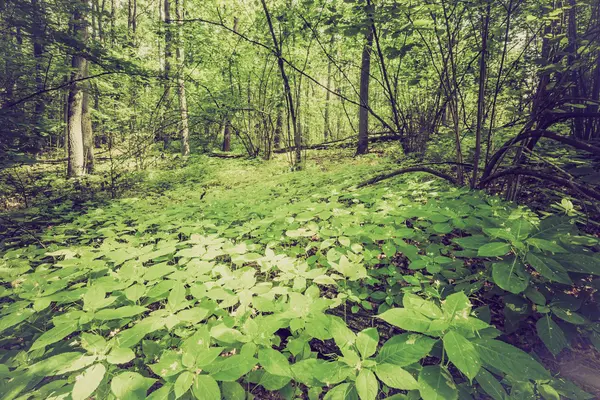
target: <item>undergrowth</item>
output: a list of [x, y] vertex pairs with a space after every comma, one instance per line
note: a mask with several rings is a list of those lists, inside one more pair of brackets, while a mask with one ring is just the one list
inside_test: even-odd
[[[556, 214], [537, 214], [481, 193], [454, 188], [424, 175], [410, 175], [357, 191], [353, 185], [389, 164], [376, 156], [341, 161], [321, 159], [308, 164], [305, 171], [289, 173], [284, 160], [265, 162], [192, 158], [181, 168], [151, 170], [131, 196], [91, 206], [71, 222], [48, 226], [35, 243], [19, 232], [0, 249], [1, 314], [0, 391], [3, 399], [168, 399], [183, 398], [244, 400], [253, 398], [372, 399], [562, 398], [579, 399], [593, 398], [574, 384], [547, 370], [535, 355], [511, 345], [507, 339], [526, 321], [535, 323], [537, 335], [550, 352], [556, 355], [568, 348], [573, 340], [584, 340], [600, 348], [600, 327], [596, 316], [600, 269], [599, 240], [579, 233], [567, 201]], [[363, 327], [350, 322], [356, 314], [363, 317]]]

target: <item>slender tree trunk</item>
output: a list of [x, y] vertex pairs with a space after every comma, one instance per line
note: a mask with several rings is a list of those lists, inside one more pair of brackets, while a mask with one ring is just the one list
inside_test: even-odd
[[189, 155], [190, 151], [189, 140], [189, 130], [188, 113], [184, 75], [184, 63], [185, 59], [184, 50], [183, 27], [184, 7], [184, 0], [176, 0], [176, 15], [178, 22], [178, 37], [176, 53], [178, 68], [178, 91], [180, 114], [180, 126], [182, 146], [182, 155], [185, 156]]
[[[94, 170], [94, 138], [92, 124], [90, 101], [90, 97], [91, 85], [88, 79], [87, 81], [84, 81], [82, 99], [82, 132], [84, 151], [84, 165], [86, 173], [92, 173]], [[89, 76], [89, 62], [85, 59], [83, 62], [84, 77]]]
[[[82, 83], [76, 81], [81, 79], [84, 75], [84, 58], [80, 55], [76, 54], [72, 56], [71, 68], [72, 66], [71, 81], [73, 82], [70, 86], [68, 101], [68, 159], [67, 176], [72, 177], [79, 176], [84, 174], [84, 149], [82, 127], [82, 110], [83, 96]], [[74, 4], [73, 15], [73, 35], [76, 37], [83, 37], [86, 28], [82, 8], [85, 6], [85, 2], [81, 1]]]
[[[577, 51], [578, 46], [577, 39], [577, 4], [575, 0], [569, 0], [569, 4], [570, 8], [568, 12], [568, 27], [567, 34], [569, 43], [568, 58], [568, 65], [570, 69], [571, 81], [571, 94], [574, 99], [578, 99], [580, 96], [580, 84], [578, 78], [579, 74], [578, 67], [575, 65], [578, 58]], [[584, 134], [584, 120], [580, 118], [575, 118], [573, 121], [573, 133], [576, 138], [583, 138]], [[573, 106], [572, 111], [578, 113], [584, 110], [574, 107]]]
[[280, 103], [277, 107], [276, 126], [275, 125], [274, 140], [274, 145], [275, 149], [279, 149], [281, 146], [281, 139], [283, 132], [283, 108], [281, 104]]
[[302, 145], [301, 134], [298, 129], [296, 115], [292, 93], [290, 86], [288, 77], [285, 71], [284, 62], [280, 45], [274, 30], [270, 14], [267, 7], [265, 0], [261, 0], [273, 42], [274, 47], [284, 88], [284, 92], [286, 96], [289, 113], [291, 120], [291, 124], [293, 131], [294, 144], [295, 148], [294, 169], [299, 170], [301, 169], [302, 156], [301, 147]]
[[359, 118], [358, 141], [356, 155], [367, 154], [369, 141], [368, 136], [368, 117], [369, 113], [368, 109], [369, 103], [370, 67], [371, 61], [371, 54], [373, 42], [373, 30], [369, 27], [365, 37], [365, 44], [363, 48], [362, 57], [360, 77], [360, 101], [361, 105], [359, 109]]
[[162, 136], [164, 149], [167, 149], [170, 139], [170, 129], [168, 128], [169, 122], [169, 111], [171, 103], [171, 82], [170, 84], [171, 72], [172, 46], [172, 36], [170, 11], [170, 0], [164, 0], [163, 7], [164, 5], [164, 12], [163, 12], [165, 24], [165, 49], [164, 72], [165, 83], [163, 100], [164, 110], [162, 125]]
[[473, 165], [473, 170], [471, 182], [471, 188], [475, 188], [477, 184], [478, 171], [481, 152], [482, 130], [482, 126], [484, 125], [485, 101], [485, 93], [487, 73], [487, 66], [486, 62], [489, 25], [491, 7], [490, 0], [488, 0], [485, 16], [482, 17], [482, 44], [480, 57], [478, 103], [477, 112], [476, 133], [475, 131], [476, 138], [475, 151]]
[[[35, 75], [36, 89], [39, 93], [44, 90], [43, 69], [42, 65], [43, 61], [44, 48], [43, 39], [42, 3], [38, 0], [31, 0], [33, 15], [32, 37], [33, 43], [33, 53], [35, 60]], [[37, 150], [41, 150], [43, 117], [45, 112], [45, 96], [39, 95], [35, 102], [33, 128], [33, 132], [35, 137]]]
[[[223, 139], [222, 147], [222, 151], [227, 152], [231, 151], [230, 117], [229, 112], [227, 112], [225, 117], [224, 126], [225, 124]], [[232, 97], [235, 96], [234, 92], [233, 75], [232, 66], [230, 61], [228, 68], [231, 93]], [[234, 16], [233, 27], [233, 31], [237, 33], [238, 27], [238, 18]]]

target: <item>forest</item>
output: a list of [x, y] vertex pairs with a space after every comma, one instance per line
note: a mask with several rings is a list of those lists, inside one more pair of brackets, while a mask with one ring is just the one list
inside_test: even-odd
[[0, 371], [0, 400], [61, 399], [339, 400], [600, 399], [600, 1], [587, 0], [0, 0]]

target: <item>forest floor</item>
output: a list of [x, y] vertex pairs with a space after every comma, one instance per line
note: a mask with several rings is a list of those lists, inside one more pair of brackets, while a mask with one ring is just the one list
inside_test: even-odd
[[[272, 161], [212, 158], [205, 156], [169, 161], [170, 165], [152, 169], [137, 178], [128, 191], [115, 199], [97, 192], [81, 201], [59, 204], [20, 213], [17, 220], [33, 222], [24, 228], [5, 226], [4, 242], [0, 244], [0, 267], [3, 259], [6, 266], [24, 252], [30, 252], [29, 259], [46, 252], [67, 255], [85, 246], [93, 246], [107, 253], [110, 260], [127, 259], [127, 253], [151, 239], [165, 250], [158, 261], [174, 252], [181, 235], [212, 235], [245, 244], [249, 255], [264, 252], [265, 246], [293, 257], [305, 258], [311, 266], [323, 259], [334, 259], [337, 251], [347, 247], [363, 255], [371, 275], [363, 287], [348, 293], [349, 310], [345, 316], [355, 323], [354, 329], [359, 330], [374, 325], [372, 316], [395, 299], [384, 283], [392, 283], [400, 273], [414, 290], [443, 291], [444, 287], [435, 287], [432, 281], [435, 270], [419, 272], [407, 268], [415, 255], [449, 248], [454, 235], [446, 224], [449, 218], [434, 219], [433, 223], [396, 224], [400, 220], [435, 215], [437, 209], [447, 213], [469, 206], [477, 211], [480, 203], [512, 216], [532, 213], [528, 209], [509, 205], [488, 196], [450, 187], [431, 176], [416, 174], [400, 177], [358, 190], [353, 186], [376, 174], [388, 171], [396, 166], [389, 158], [377, 153], [354, 159], [350, 151], [310, 152], [305, 170], [291, 174], [285, 155], [279, 155]], [[506, 321], [501, 302], [495, 293], [478, 294], [483, 286], [466, 278], [459, 288], [472, 295], [480, 313], [501, 330], [510, 324], [515, 326], [505, 340], [527, 351], [535, 352], [549, 369], [576, 382], [600, 398], [600, 355], [585, 341], [581, 341], [555, 358], [543, 345], [535, 333], [535, 321], [530, 310], [515, 316], [513, 321]], [[411, 246], [388, 239], [394, 231], [402, 230]], [[439, 240], [423, 239], [421, 233], [430, 230], [439, 233]], [[60, 219], [52, 219], [69, 208]], [[315, 347], [328, 345], [315, 343]]]

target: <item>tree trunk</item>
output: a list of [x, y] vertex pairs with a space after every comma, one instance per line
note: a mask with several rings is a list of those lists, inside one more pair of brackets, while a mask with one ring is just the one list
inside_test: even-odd
[[[567, 33], [569, 45], [568, 56], [568, 67], [570, 68], [571, 82], [571, 94], [574, 99], [578, 99], [580, 96], [580, 84], [578, 78], [579, 74], [578, 67], [575, 65], [578, 57], [577, 52], [578, 45], [577, 40], [577, 5], [575, 0], [569, 0], [569, 4], [570, 8], [568, 12], [568, 29]], [[573, 121], [573, 133], [576, 138], [581, 139], [584, 137], [584, 120], [581, 118], [575, 118]], [[582, 110], [574, 106], [571, 111], [578, 113], [582, 111]]]
[[[31, 0], [33, 15], [32, 37], [33, 45], [33, 53], [35, 60], [35, 75], [36, 89], [39, 93], [44, 90], [43, 69], [42, 63], [43, 63], [44, 46], [43, 41], [43, 23], [42, 19], [43, 11], [39, 0]], [[33, 128], [36, 144], [36, 150], [41, 150], [42, 146], [42, 131], [43, 119], [45, 111], [45, 96], [39, 95], [35, 102]]]
[[284, 88], [284, 92], [286, 96], [289, 113], [291, 120], [291, 124], [293, 131], [295, 151], [294, 169], [299, 170], [303, 167], [301, 165], [302, 159], [302, 145], [301, 134], [298, 129], [296, 115], [292, 93], [290, 86], [288, 77], [285, 71], [284, 62], [280, 45], [274, 30], [270, 14], [267, 7], [265, 0], [261, 0], [273, 42], [273, 43]]
[[373, 42], [373, 31], [370, 26], [365, 37], [365, 44], [363, 48], [362, 57], [360, 77], [360, 101], [361, 105], [359, 109], [359, 120], [358, 141], [356, 154], [359, 155], [368, 153], [368, 120], [369, 110], [368, 112], [369, 98], [370, 68], [371, 60], [371, 54]]
[[482, 44], [480, 57], [478, 102], [477, 107], [476, 138], [475, 151], [473, 165], [473, 170], [471, 182], [471, 188], [475, 188], [477, 185], [477, 178], [479, 166], [481, 151], [482, 127], [484, 123], [485, 103], [485, 93], [487, 70], [486, 60], [487, 54], [487, 46], [490, 15], [491, 7], [490, 0], [488, 0], [485, 16], [482, 17]]
[[279, 149], [281, 146], [281, 139], [283, 132], [283, 108], [281, 104], [277, 106], [276, 127], [275, 125], [274, 139], [274, 145], [275, 149]]
[[[324, 114], [324, 142], [327, 142], [331, 136], [330, 123], [330, 99], [331, 95], [330, 90], [331, 90], [332, 72], [332, 62], [329, 58], [327, 68], [327, 75], [326, 94]], [[335, 36], [333, 33], [329, 44], [330, 49], [329, 52], [332, 53], [335, 40]]]
[[164, 0], [165, 41], [165, 50], [164, 73], [165, 84], [163, 100], [164, 110], [162, 125], [162, 137], [164, 149], [167, 149], [170, 139], [170, 129], [166, 127], [169, 125], [169, 119], [168, 117], [171, 100], [171, 86], [170, 82], [171, 72], [172, 44], [172, 33], [170, 25], [171, 21], [170, 14], [170, 0]]
[[[84, 165], [86, 173], [92, 173], [94, 170], [94, 139], [91, 114], [90, 109], [90, 97], [91, 85], [88, 79], [83, 83], [82, 106], [82, 132], [84, 152]], [[83, 64], [84, 77], [89, 76], [89, 62], [84, 59]]]
[[182, 146], [182, 155], [185, 156], [189, 155], [190, 151], [189, 140], [189, 131], [188, 112], [184, 76], [184, 61], [185, 59], [183, 33], [183, 24], [182, 20], [184, 16], [184, 0], [176, 0], [176, 15], [178, 22], [178, 38], [176, 51], [176, 55], [178, 67], [178, 91], [180, 114], [180, 126]]
[[227, 117], [224, 123], [224, 135], [223, 133], [224, 138], [222, 146], [222, 150], [223, 152], [227, 152], [231, 151], [230, 145], [231, 141], [231, 126], [228, 118]]
[[[75, 82], [84, 76], [84, 58], [80, 55], [76, 54], [72, 56], [71, 67], [72, 67], [71, 82], [68, 99], [68, 157], [67, 176], [70, 177], [80, 176], [84, 174], [84, 151], [82, 127], [82, 107], [83, 99], [82, 82]], [[83, 37], [85, 29], [85, 20], [81, 9], [85, 6], [85, 2], [81, 1], [74, 4], [73, 15], [73, 28], [72, 32], [75, 37]]]

